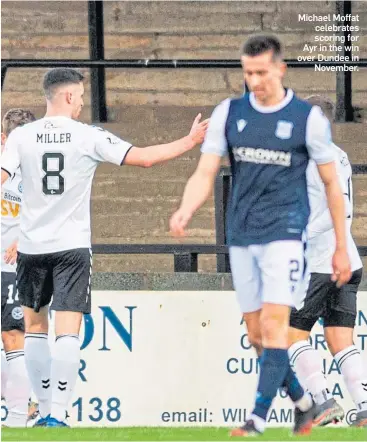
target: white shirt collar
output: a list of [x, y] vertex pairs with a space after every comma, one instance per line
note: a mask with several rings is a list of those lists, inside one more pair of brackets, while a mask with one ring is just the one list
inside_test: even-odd
[[250, 93], [249, 100], [252, 107], [257, 111], [263, 113], [271, 113], [276, 112], [287, 106], [292, 99], [294, 95], [293, 90], [289, 89], [287, 89], [287, 91], [286, 95], [283, 100], [279, 103], [273, 106], [263, 106], [257, 103], [256, 99], [253, 92]]

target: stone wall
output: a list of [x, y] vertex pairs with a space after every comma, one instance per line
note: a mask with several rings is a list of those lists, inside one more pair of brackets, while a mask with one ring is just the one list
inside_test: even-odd
[[[301, 2], [232, 1], [198, 2], [162, 2], [108, 1], [104, 3], [105, 58], [128, 59], [237, 59], [244, 39], [255, 32], [275, 32], [284, 44], [286, 58], [294, 58], [301, 53], [304, 43], [312, 41], [315, 34], [313, 23], [297, 22], [298, 13], [321, 14], [334, 13], [335, 1]], [[225, 98], [242, 92], [243, 82], [241, 69], [179, 69], [175, 70], [129, 69], [106, 69], [106, 81], [109, 122], [105, 127], [139, 147], [171, 140], [186, 135], [196, 114], [201, 111], [205, 117], [209, 116], [214, 106]], [[104, 165], [99, 168], [94, 182], [92, 205], [93, 241], [101, 243], [160, 243], [177, 242], [168, 234], [168, 218], [179, 203], [186, 181], [195, 168], [200, 152], [198, 148], [181, 158], [148, 170]], [[30, 2], [4, 1], [2, 5], [2, 58], [30, 58], [81, 59], [89, 57], [86, 1]], [[31, 108], [39, 118], [44, 115], [45, 108], [41, 87], [42, 78], [45, 69], [9, 69], [3, 90], [2, 111], [19, 106]], [[172, 256], [142, 256], [96, 256], [95, 269], [107, 271], [159, 271], [172, 270]], [[318, 92], [335, 100], [335, 73], [316, 73], [309, 69], [290, 69], [284, 82], [302, 97]], [[341, 124], [336, 126], [335, 139], [349, 154], [353, 163], [367, 163], [367, 117], [363, 123]], [[212, 197], [194, 219], [185, 242], [215, 243], [214, 207]], [[359, 244], [367, 244], [367, 176], [354, 176], [355, 200], [354, 232]], [[353, 74], [353, 105], [362, 109], [362, 119], [367, 108], [366, 68]], [[360, 15], [360, 57], [367, 57], [367, 10], [364, 2], [353, 2], [353, 12]], [[91, 122], [89, 71], [83, 70], [86, 76], [85, 106], [81, 118], [84, 122]], [[203, 256], [198, 260], [201, 270], [214, 271], [215, 258]]]

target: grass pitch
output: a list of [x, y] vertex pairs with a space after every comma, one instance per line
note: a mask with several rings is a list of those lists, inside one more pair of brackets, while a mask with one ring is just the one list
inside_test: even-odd
[[296, 437], [291, 434], [289, 428], [276, 428], [268, 429], [263, 436], [254, 438], [229, 438], [229, 428], [207, 427], [198, 428], [186, 427], [136, 427], [102, 428], [98, 427], [92, 428], [80, 428], [40, 428], [18, 429], [2, 428], [2, 440], [5, 441], [224, 441], [249, 440], [272, 441], [292, 441], [296, 440], [307, 441], [367, 441], [367, 429], [348, 428], [315, 428], [310, 436], [306, 436]]

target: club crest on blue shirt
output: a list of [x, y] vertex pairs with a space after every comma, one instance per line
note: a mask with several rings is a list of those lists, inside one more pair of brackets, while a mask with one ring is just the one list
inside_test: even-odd
[[243, 131], [247, 124], [247, 121], [243, 119], [239, 119], [241, 120], [237, 120], [237, 128], [239, 133]]
[[292, 134], [293, 127], [294, 127], [292, 122], [285, 121], [283, 120], [279, 120], [277, 124], [277, 125], [275, 133], [276, 137], [277, 137], [281, 139], [287, 139], [291, 138]]

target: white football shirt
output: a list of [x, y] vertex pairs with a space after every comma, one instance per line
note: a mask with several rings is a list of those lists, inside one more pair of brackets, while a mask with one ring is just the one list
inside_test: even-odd
[[16, 264], [7, 264], [4, 259], [5, 252], [9, 246], [13, 244], [19, 237], [20, 227], [20, 212], [22, 201], [22, 179], [18, 169], [13, 177], [8, 179], [4, 184], [1, 191], [1, 272], [16, 272]]
[[[324, 186], [317, 169], [316, 163], [311, 159], [306, 172], [311, 213], [307, 230], [308, 241], [307, 245], [308, 249], [307, 253], [309, 272], [332, 274], [332, 257], [335, 250], [335, 235]], [[351, 229], [353, 213], [352, 169], [346, 153], [334, 144], [337, 156], [335, 163], [341, 187], [345, 197], [347, 246], [353, 272], [363, 266], [356, 246], [351, 233]]]
[[118, 165], [122, 164], [128, 151], [133, 146], [101, 128], [84, 124], [63, 116], [56, 116], [41, 119], [18, 128], [11, 133], [6, 143], [6, 150], [2, 159], [2, 168], [12, 176], [20, 166], [23, 184], [23, 201], [20, 219], [19, 252], [30, 254], [43, 254], [91, 246], [90, 211], [90, 201], [92, 181], [97, 165], [102, 162], [108, 162]]

